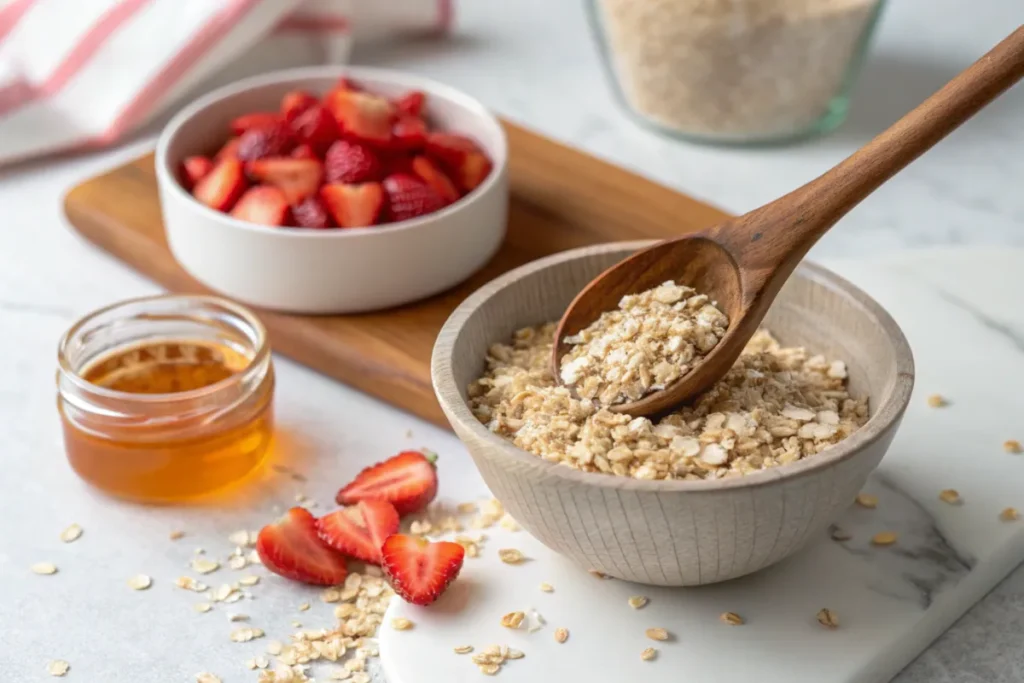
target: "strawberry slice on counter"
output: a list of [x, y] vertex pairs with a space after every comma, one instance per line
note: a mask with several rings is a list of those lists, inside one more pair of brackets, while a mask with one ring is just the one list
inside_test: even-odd
[[318, 104], [317, 98], [309, 92], [301, 90], [297, 90], [286, 93], [282, 99], [281, 108], [281, 115], [285, 121], [291, 122], [302, 113], [311, 107]]
[[269, 157], [247, 163], [246, 170], [250, 177], [277, 188], [283, 193], [288, 204], [296, 204], [317, 192], [324, 174], [324, 168], [318, 159], [298, 159], [287, 157]]
[[256, 186], [245, 192], [231, 211], [232, 217], [254, 223], [269, 226], [282, 226], [287, 223], [289, 207], [289, 203], [281, 190], [272, 186]]
[[392, 129], [392, 146], [398, 149], [407, 150], [419, 150], [425, 146], [428, 133], [427, 124], [421, 119], [417, 117], [406, 116], [397, 120]]
[[325, 158], [325, 170], [327, 182], [352, 184], [380, 180], [381, 164], [377, 155], [370, 147], [359, 143], [347, 140], [338, 140], [328, 149]]
[[400, 114], [413, 117], [417, 117], [421, 116], [425, 104], [426, 96], [422, 91], [410, 91], [404, 95], [395, 102], [395, 107]]
[[347, 507], [328, 514], [318, 520], [318, 530], [321, 540], [334, 549], [348, 556], [378, 565], [382, 562], [381, 548], [385, 540], [399, 530], [400, 522], [399, 514], [391, 504], [385, 500], [360, 501], [354, 506]]
[[386, 145], [391, 141], [392, 125], [394, 114], [393, 105], [386, 98], [363, 92], [341, 89], [336, 89], [326, 96], [325, 104], [338, 123], [344, 136], [373, 145]]
[[437, 194], [447, 205], [459, 199], [460, 194], [450, 179], [435, 163], [425, 156], [416, 156], [411, 163], [411, 170]]
[[310, 145], [318, 156], [322, 157], [333, 143], [339, 139], [341, 133], [337, 122], [331, 112], [318, 104], [314, 104], [298, 115], [291, 123], [291, 130], [298, 141]]
[[426, 146], [427, 155], [437, 160], [450, 170], [454, 178], [464, 192], [468, 192], [480, 185], [490, 172], [492, 165], [489, 159], [473, 140], [459, 134], [433, 132], [427, 135]]
[[264, 566], [274, 573], [289, 579], [315, 585], [335, 585], [343, 582], [347, 574], [347, 566], [343, 556], [322, 543], [317, 533], [317, 521], [309, 511], [300, 507], [292, 507], [280, 519], [262, 529], [257, 536], [256, 550]]
[[181, 176], [182, 182], [186, 189], [192, 190], [196, 184], [212, 170], [214, 165], [212, 160], [204, 156], [191, 156], [182, 161], [181, 172]]
[[301, 202], [291, 207], [292, 215], [296, 226], [300, 227], [320, 229], [334, 227], [326, 207], [317, 196], [310, 196]]
[[266, 157], [287, 155], [295, 145], [294, 137], [288, 127], [281, 122], [269, 127], [252, 128], [240, 135], [237, 153], [237, 157], [243, 161], [253, 161]]
[[251, 129], [269, 128], [281, 123], [281, 116], [274, 112], [256, 112], [237, 117], [231, 121], [230, 126], [232, 133], [236, 136], [240, 136]]
[[383, 562], [382, 567], [396, 593], [410, 603], [425, 606], [435, 602], [458, 575], [463, 565], [465, 550], [461, 545], [451, 542], [430, 542], [418, 537], [395, 533], [384, 542], [382, 549]]
[[230, 210], [248, 187], [241, 162], [232, 158], [226, 158], [215, 165], [196, 185], [193, 190], [193, 196], [200, 202], [213, 209], [224, 212]]
[[388, 176], [382, 183], [388, 202], [388, 216], [395, 221], [399, 221], [411, 219], [435, 212], [443, 207], [445, 203], [438, 194], [425, 183], [413, 175], [399, 173]]
[[359, 184], [346, 184], [336, 183], [323, 186], [320, 190], [320, 197], [338, 226], [344, 228], [372, 226], [377, 223], [383, 211], [385, 200], [383, 188], [379, 183], [372, 182]]
[[404, 451], [389, 459], [369, 467], [360, 472], [353, 481], [338, 491], [336, 501], [342, 505], [353, 505], [360, 501], [385, 500], [391, 503], [400, 515], [416, 512], [426, 507], [437, 496], [438, 480], [435, 466], [436, 454], [428, 455], [420, 451]]

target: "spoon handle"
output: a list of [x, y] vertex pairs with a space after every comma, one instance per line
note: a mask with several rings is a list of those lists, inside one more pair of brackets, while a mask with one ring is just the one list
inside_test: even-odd
[[[738, 219], [732, 229], [733, 235], [721, 235], [716, 238], [746, 247], [734, 253], [752, 255], [762, 273], [771, 270], [763, 260], [769, 251], [779, 259], [775, 265], [784, 279], [817, 240], [843, 216], [886, 181], [962, 124], [1024, 76], [1024, 24], [985, 55], [889, 128], [831, 170], [781, 198]], [[765, 227], [766, 249], [748, 248], [761, 238], [760, 227]]]

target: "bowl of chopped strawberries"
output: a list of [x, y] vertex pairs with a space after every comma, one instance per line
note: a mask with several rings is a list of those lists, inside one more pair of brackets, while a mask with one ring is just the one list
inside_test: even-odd
[[424, 298], [454, 286], [485, 264], [497, 250], [505, 234], [508, 202], [507, 143], [501, 124], [482, 104], [458, 90], [418, 76], [383, 69], [318, 67], [283, 71], [247, 79], [212, 92], [183, 109], [165, 128], [157, 145], [156, 168], [166, 236], [172, 253], [184, 269], [209, 288], [254, 306], [300, 313], [348, 313], [384, 309]]

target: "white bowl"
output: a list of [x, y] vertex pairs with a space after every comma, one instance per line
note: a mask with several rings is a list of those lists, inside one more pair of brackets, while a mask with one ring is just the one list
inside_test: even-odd
[[[176, 259], [189, 274], [213, 290], [257, 307], [304, 313], [351, 313], [392, 307], [433, 295], [458, 284], [487, 262], [499, 247], [505, 234], [508, 205], [507, 141], [501, 124], [482, 104], [460, 91], [418, 76], [371, 68], [317, 67], [282, 71], [240, 81], [202, 97], [178, 113], [161, 134], [156, 151], [156, 171], [167, 240]], [[493, 161], [493, 170], [481, 186], [439, 212], [411, 220], [373, 227], [324, 230], [268, 227], [239, 220], [199, 203], [178, 183], [178, 168], [183, 158], [217, 149], [227, 139], [229, 122], [237, 116], [254, 111], [278, 110], [283, 94], [296, 88], [323, 94], [344, 74], [374, 91], [391, 97], [415, 89], [427, 93], [428, 113], [437, 128], [465, 134], [477, 141]]]

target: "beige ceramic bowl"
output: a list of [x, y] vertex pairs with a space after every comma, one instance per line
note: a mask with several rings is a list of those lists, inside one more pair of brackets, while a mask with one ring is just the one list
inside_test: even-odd
[[852, 393], [870, 396], [871, 419], [850, 438], [812, 458], [751, 475], [714, 481], [644, 481], [579, 471], [540, 459], [487, 430], [470, 412], [466, 386], [482, 373], [488, 345], [508, 340], [517, 328], [557, 319], [576, 293], [597, 274], [646, 243], [632, 242], [577, 249], [542, 259], [505, 274], [477, 291], [457, 308], [442, 329], [433, 352], [432, 375], [439, 402], [459, 437], [464, 441], [489, 487], [516, 520], [549, 547], [582, 565], [618, 578], [649, 584], [677, 586], [707, 584], [742, 576], [778, 562], [824, 532], [852, 502], [872, 470], [878, 465], [898, 428], [913, 387], [914, 369], [911, 351], [899, 327], [881, 307], [860, 290], [821, 267], [804, 263], [783, 290], [766, 318], [767, 327], [788, 345], [801, 345], [848, 363]]

